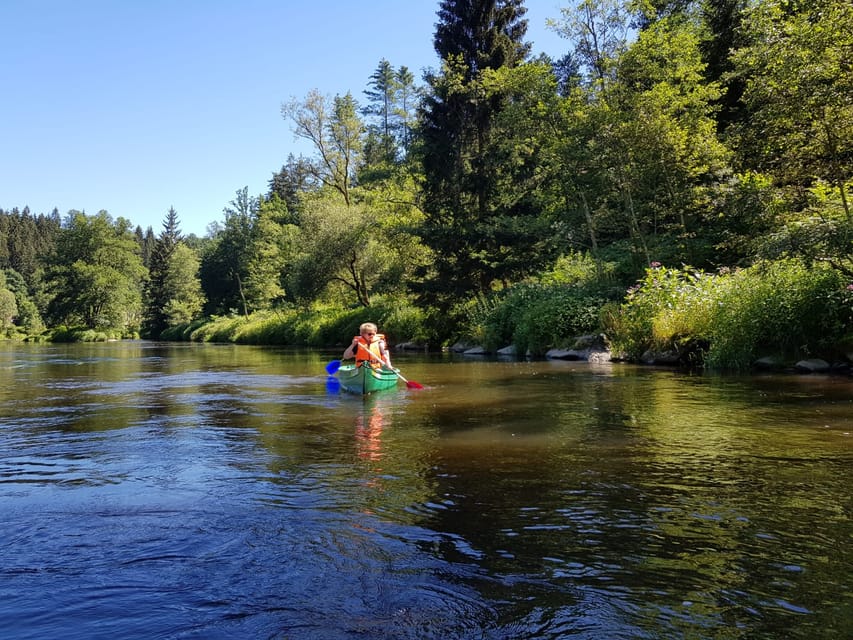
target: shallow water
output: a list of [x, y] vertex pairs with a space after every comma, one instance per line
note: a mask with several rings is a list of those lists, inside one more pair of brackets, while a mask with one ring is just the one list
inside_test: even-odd
[[425, 390], [400, 390], [365, 399], [340, 394], [327, 382], [323, 365], [339, 354], [226, 345], [172, 345], [134, 342], [93, 345], [0, 345], [0, 627], [3, 638], [495, 638], [853, 638], [853, 500], [853, 380], [812, 376], [706, 376], [618, 365], [554, 362], [509, 362], [397, 355], [395, 365]]

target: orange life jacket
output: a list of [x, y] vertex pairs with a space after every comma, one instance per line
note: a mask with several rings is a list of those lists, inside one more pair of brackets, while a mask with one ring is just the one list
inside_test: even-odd
[[384, 334], [375, 334], [372, 339], [371, 343], [361, 336], [356, 336], [358, 343], [355, 355], [356, 366], [368, 361], [371, 364], [384, 362], [380, 348], [380, 343], [385, 341]]

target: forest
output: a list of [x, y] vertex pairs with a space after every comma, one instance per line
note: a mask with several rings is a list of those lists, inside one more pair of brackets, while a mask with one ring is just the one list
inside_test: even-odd
[[281, 116], [314, 152], [283, 158], [262, 195], [239, 188], [204, 238], [182, 235], [178, 211], [166, 211], [161, 230], [145, 229], [107, 212], [32, 212], [26, 205], [0, 210], [0, 335], [15, 340], [96, 340], [142, 338], [318, 346], [345, 345], [362, 321], [376, 321], [393, 345], [406, 342], [433, 350], [464, 342], [494, 350], [509, 345], [533, 357], [573, 345], [579, 336], [599, 335], [618, 358], [640, 362], [649, 351], [674, 353], [678, 362], [717, 368], [746, 368], [765, 355], [784, 363], [801, 357], [821, 357], [849, 368], [853, 353], [853, 6], [848, 0], [576, 0], [559, 9], [549, 26], [566, 41], [566, 55], [556, 60], [535, 53], [527, 42], [524, 0], [440, 0], [433, 42], [442, 64], [419, 79], [406, 67], [381, 58], [360, 94], [327, 95], [319, 88], [281, 105]]

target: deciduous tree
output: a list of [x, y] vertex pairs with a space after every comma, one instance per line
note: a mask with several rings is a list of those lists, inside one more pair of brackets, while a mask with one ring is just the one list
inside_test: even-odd
[[351, 193], [362, 150], [364, 125], [358, 115], [358, 105], [350, 93], [332, 98], [323, 95], [316, 89], [309, 92], [304, 100], [293, 99], [282, 105], [282, 115], [293, 122], [295, 137], [304, 139], [312, 144], [317, 154], [306, 165], [312, 177], [320, 183], [338, 192], [349, 206], [351, 202]]
[[80, 211], [70, 211], [57, 239], [56, 251], [48, 277], [52, 298], [49, 309], [51, 319], [56, 323], [82, 324], [91, 329], [118, 329], [124, 331], [137, 331], [141, 325], [143, 283], [147, 273], [141, 258], [138, 244], [129, 222], [121, 217], [114, 221], [105, 210], [92, 217]]

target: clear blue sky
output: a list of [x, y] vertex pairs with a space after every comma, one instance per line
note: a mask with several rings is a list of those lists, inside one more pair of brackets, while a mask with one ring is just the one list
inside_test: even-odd
[[[294, 139], [290, 125], [280, 114], [281, 104], [293, 97], [301, 98], [314, 88], [331, 95], [349, 92], [359, 101], [381, 58], [410, 68], [421, 85], [422, 70], [438, 64], [432, 42], [439, 0], [13, 0], [0, 0], [0, 209], [29, 206], [33, 214], [76, 209], [91, 215], [103, 210], [159, 233], [170, 206], [176, 208], [183, 232], [204, 235], [209, 223], [223, 220], [223, 209], [245, 185], [252, 196], [267, 193], [269, 180], [290, 154], [309, 151]], [[558, 0], [527, 0], [528, 38], [535, 52], [560, 57], [569, 45], [546, 27], [545, 20], [560, 17]]]

